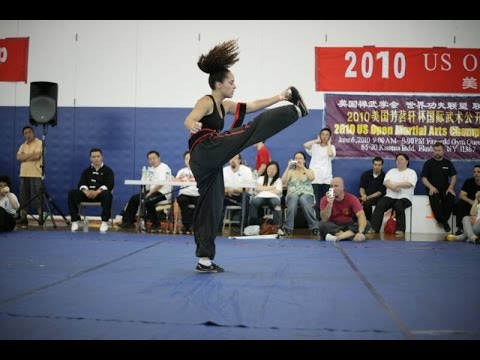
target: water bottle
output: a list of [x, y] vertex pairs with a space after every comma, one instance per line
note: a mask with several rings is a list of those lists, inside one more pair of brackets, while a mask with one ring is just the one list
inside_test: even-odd
[[255, 170], [253, 172], [253, 178], [256, 182], [258, 180], [259, 174], [258, 176], [258, 172], [259, 171]]
[[147, 180], [149, 181], [153, 181], [154, 175], [154, 169], [153, 167], [149, 167], [147, 171]]
[[141, 181], [145, 181], [147, 180], [148, 172], [148, 171], [145, 165], [144, 167], [143, 165], [141, 177]]
[[85, 215], [83, 227], [83, 232], [88, 232], [89, 230], [88, 225], [89, 227], [89, 221], [87, 217]]

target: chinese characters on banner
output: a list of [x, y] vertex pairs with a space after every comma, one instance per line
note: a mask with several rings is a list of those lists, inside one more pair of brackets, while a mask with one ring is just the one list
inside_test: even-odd
[[325, 94], [325, 124], [332, 130], [334, 143], [339, 157], [370, 157], [381, 156], [385, 158], [394, 158], [397, 153], [402, 152], [407, 153], [412, 160], [425, 160], [432, 156], [433, 144], [438, 141], [442, 142], [446, 148], [446, 156], [450, 159], [458, 159], [467, 160], [480, 159], [480, 96], [470, 97], [428, 96], [382, 96], [360, 95]]
[[407, 92], [480, 94], [480, 49], [426, 48], [372, 47], [315, 47], [315, 78], [317, 91], [340, 92]]
[[28, 58], [29, 38], [8, 38], [6, 39], [0, 39], [0, 81], [10, 81], [8, 82], [20, 81], [27, 82]]

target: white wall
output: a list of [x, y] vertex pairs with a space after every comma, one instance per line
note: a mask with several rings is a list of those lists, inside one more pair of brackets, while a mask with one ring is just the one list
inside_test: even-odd
[[33, 81], [50, 81], [59, 83], [59, 106], [75, 106], [126, 107], [191, 107], [200, 96], [209, 92], [207, 76], [195, 66], [199, 56], [219, 42], [235, 38], [239, 39], [240, 61], [232, 67], [238, 87], [235, 98], [244, 101], [272, 95], [292, 84], [300, 88], [311, 108], [323, 108], [323, 93], [315, 92], [314, 75], [314, 46], [361, 46], [365, 45], [415, 47], [444, 46], [462, 48], [480, 48], [480, 20], [360, 20], [276, 21], [135, 21], [70, 21], [1, 20], [0, 25], [0, 38], [13, 37], [30, 37], [28, 83], [0, 83], [0, 106], [29, 106], [29, 83]]
[[[414, 236], [410, 237], [410, 233], [425, 234], [432, 234], [447, 235], [443, 228], [443, 225], [437, 223], [430, 205], [428, 195], [414, 195], [412, 201], [412, 206], [405, 210], [406, 228], [406, 240], [411, 240], [416, 241]], [[384, 234], [384, 228], [385, 224], [389, 219], [391, 215], [391, 209], [385, 212], [380, 232]], [[449, 223], [452, 229], [452, 233], [455, 233], [457, 229], [454, 219], [454, 215], [450, 216]], [[431, 241], [437, 241], [437, 237], [432, 237]], [[418, 241], [429, 241], [428, 239], [423, 238]]]
[[[415, 195], [412, 202], [413, 213], [412, 214], [412, 232], [418, 233], [443, 234], [447, 235], [444, 230], [442, 225], [439, 225], [435, 219], [430, 205], [429, 200], [427, 195]], [[453, 214], [450, 218], [449, 223], [452, 228], [454, 234], [456, 230], [456, 224], [453, 226], [456, 221], [453, 221]]]

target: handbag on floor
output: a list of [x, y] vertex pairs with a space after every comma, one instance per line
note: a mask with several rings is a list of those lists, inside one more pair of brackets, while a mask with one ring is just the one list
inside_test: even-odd
[[260, 235], [264, 235], [277, 234], [279, 229], [279, 226], [271, 223], [270, 222], [268, 218], [261, 226], [260, 229]]
[[395, 215], [395, 214], [392, 210], [392, 213], [390, 217], [385, 224], [384, 229], [384, 233], [387, 234], [395, 234], [395, 233], [397, 226], [397, 221]]

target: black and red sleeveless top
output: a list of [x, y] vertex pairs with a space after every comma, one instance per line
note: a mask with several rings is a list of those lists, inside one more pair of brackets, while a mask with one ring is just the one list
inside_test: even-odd
[[221, 110], [222, 114], [220, 114], [214, 100], [213, 96], [207, 95], [211, 98], [214, 106], [214, 109], [212, 113], [203, 117], [203, 118], [198, 121], [202, 123], [202, 129], [196, 133], [191, 135], [189, 141], [189, 148], [191, 152], [195, 145], [200, 141], [207, 136], [211, 135], [213, 133], [217, 133], [223, 130], [224, 124], [225, 110], [222, 103], [221, 106]]
[[[224, 110], [223, 104], [220, 105], [222, 114], [220, 115], [214, 100], [213, 96], [207, 95], [212, 99], [214, 106], [214, 111], [210, 114], [203, 117], [199, 122], [203, 123], [202, 124], [202, 129], [196, 133], [191, 135], [189, 141], [189, 151], [191, 152], [196, 144], [197, 144], [206, 137], [221, 132], [224, 126], [225, 108]], [[241, 126], [243, 122], [246, 112], [246, 103], [237, 103], [237, 108], [235, 114], [234, 120], [231, 126], [232, 129]]]

